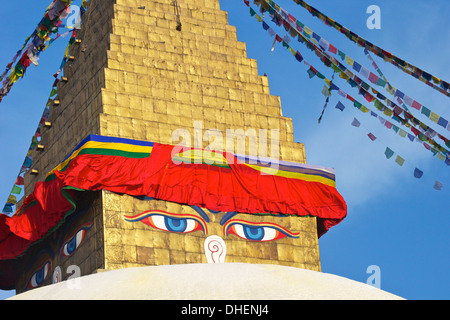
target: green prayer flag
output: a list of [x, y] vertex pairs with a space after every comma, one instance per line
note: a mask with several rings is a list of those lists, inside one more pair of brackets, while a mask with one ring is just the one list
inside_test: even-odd
[[377, 109], [381, 111], [383, 111], [385, 107], [378, 99], [375, 99], [374, 104]]
[[385, 154], [386, 158], [389, 159], [394, 155], [394, 151], [392, 150], [388, 147], [386, 147]]
[[22, 190], [19, 186], [15, 185], [14, 186], [11, 192], [13, 194], [20, 194]]
[[356, 100], [354, 102], [354, 107], [358, 108], [359, 110], [361, 107], [363, 105]]
[[382, 78], [378, 78], [377, 82], [376, 84], [380, 86], [385, 87], [387, 83]]

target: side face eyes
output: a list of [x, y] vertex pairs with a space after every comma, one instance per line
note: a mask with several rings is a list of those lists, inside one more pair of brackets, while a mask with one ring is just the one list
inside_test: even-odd
[[64, 257], [70, 257], [80, 245], [84, 239], [85, 236], [87, 231], [92, 227], [93, 223], [89, 223], [84, 225], [72, 236], [67, 240], [64, 243], [61, 249], [61, 255]]
[[243, 239], [253, 241], [264, 242], [276, 240], [286, 237], [297, 238], [299, 237], [299, 233], [293, 233], [286, 229], [276, 224], [270, 223], [257, 223], [251, 222], [235, 219], [234, 219], [227, 222], [224, 226], [224, 233], [227, 237], [229, 234], [233, 234]]
[[139, 221], [148, 225], [154, 228], [165, 231], [179, 233], [188, 233], [196, 231], [201, 231], [205, 234], [207, 233], [207, 229], [206, 224], [202, 219], [194, 215], [184, 214], [186, 215], [175, 215], [168, 212], [157, 210], [153, 210], [144, 212], [136, 216], [125, 216], [125, 220], [129, 222], [135, 222]]
[[28, 288], [32, 289], [37, 287], [44, 282], [44, 281], [47, 277], [51, 269], [51, 261], [47, 260], [31, 277], [28, 283], [27, 288]]

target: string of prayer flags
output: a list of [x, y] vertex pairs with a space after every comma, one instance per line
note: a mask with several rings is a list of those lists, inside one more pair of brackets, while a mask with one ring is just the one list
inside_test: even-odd
[[[450, 84], [447, 82], [425, 71], [381, 48], [366, 40], [327, 16], [318, 10], [302, 0], [293, 0], [296, 4], [300, 5], [308, 11], [312, 15], [318, 18], [327, 25], [334, 28], [346, 36], [347, 38], [375, 54], [384, 60], [392, 64], [404, 72], [423, 82], [434, 89], [447, 96], [450, 96]], [[270, 3], [273, 0], [266, 0]]]
[[[381, 106], [382, 110], [386, 108], [380, 101], [384, 101], [389, 107], [396, 109], [395, 116], [398, 117], [404, 112], [404, 118], [400, 120], [414, 126], [418, 126], [426, 131], [430, 128], [408, 112], [406, 106], [402, 108], [377, 91], [346, 68], [334, 58], [329, 56], [325, 51], [324, 47], [330, 47], [328, 42], [322, 38], [286, 11], [280, 7], [272, 0], [261, 0], [261, 11], [267, 10], [281, 26], [282, 23], [286, 28], [290, 25], [288, 20], [292, 21], [296, 20], [296, 30], [291, 26], [290, 32], [302, 38], [302, 42], [306, 42], [308, 48], [313, 49], [324, 64], [329, 67], [331, 66], [336, 73], [340, 70], [340, 77], [346, 80], [353, 87], [358, 86], [360, 95], [363, 95], [368, 102], [374, 102]], [[367, 78], [373, 83], [380, 83], [384, 86], [388, 84], [386, 90], [393, 95], [404, 97], [405, 95], [390, 85], [379, 68], [370, 56], [366, 49], [367, 54], [373, 63], [372, 64], [383, 79], [381, 83], [379, 77], [372, 73], [341, 51], [337, 50], [342, 59], [352, 66], [357, 71]], [[431, 119], [450, 131], [450, 123], [444, 118], [434, 114]], [[407, 104], [416, 108], [422, 104], [408, 97]], [[328, 45], [318, 46], [310, 41], [306, 36], [312, 33], [312, 39], [318, 40], [318, 43], [325, 43]], [[438, 135], [444, 142], [450, 149], [450, 140], [442, 135]], [[312, 68], [308, 73], [311, 79], [316, 73]], [[437, 148], [441, 150], [441, 146], [434, 141], [430, 142]], [[375, 96], [368, 91], [371, 89]], [[308, 32], [304, 33], [307, 28]], [[400, 101], [402, 105], [404, 101]], [[320, 50], [323, 50], [321, 55]], [[386, 112], [393, 112], [389, 110]], [[449, 152], [447, 150], [442, 152]]]
[[[11, 192], [6, 204], [3, 209], [1, 213], [9, 215], [14, 212], [14, 207], [17, 202], [17, 196], [21, 194], [23, 190], [24, 186], [24, 174], [29, 171], [33, 163], [32, 155], [31, 154], [41, 140], [41, 130], [44, 124], [50, 116], [50, 107], [53, 101], [51, 98], [57, 96], [57, 87], [58, 79], [56, 79], [52, 86], [52, 87], [46, 106], [45, 106], [37, 129], [31, 140], [31, 142], [26, 156], [19, 173], [14, 184]], [[62, 60], [67, 62], [68, 52], [71, 45], [75, 42], [76, 34], [76, 30], [72, 30], [72, 35], [66, 48], [66, 51]], [[60, 69], [57, 74], [59, 74], [62, 70]]]
[[[357, 82], [348, 76], [348, 68], [345, 73], [341, 70], [339, 74], [340, 77], [346, 79], [348, 83], [354, 87], [358, 87], [358, 93], [364, 95], [365, 99], [374, 103], [376, 108], [386, 116], [405, 126], [408, 129], [412, 131], [412, 134], [406, 132], [405, 130], [401, 129], [392, 122], [388, 122], [371, 110], [361, 104], [354, 98], [329, 80], [309, 63], [305, 59], [299, 60], [308, 67], [307, 72], [310, 78], [317, 77], [321, 79], [330, 87], [330, 91], [335, 90], [341, 96], [349, 100], [353, 103], [354, 107], [358, 108], [362, 112], [380, 118], [380, 124], [383, 119], [383, 126], [394, 131], [404, 137], [408, 137], [410, 141], [421, 141], [416, 137], [419, 136], [434, 146], [429, 148], [425, 147], [435, 155], [441, 155], [438, 159], [447, 159], [446, 155], [448, 151], [440, 146], [433, 140], [419, 130], [425, 130], [421, 125], [417, 130], [413, 125], [418, 125], [419, 122], [414, 121], [412, 126], [408, 121], [413, 117], [404, 111], [404, 118], [401, 117], [401, 112], [394, 105], [390, 108], [379, 101], [385, 97], [377, 93], [377, 98], [372, 99], [367, 91], [371, 87], [362, 81]], [[315, 45], [312, 40], [310, 41], [302, 34], [298, 34], [303, 43], [311, 50], [313, 50], [316, 54], [327, 67], [331, 67], [336, 72], [340, 70], [339, 65], [334, 64], [332, 59], [328, 59], [325, 55], [321, 54], [322, 50]], [[286, 28], [287, 24], [282, 22], [284, 17], [278, 14], [273, 8], [269, 13], [273, 13], [273, 17], [277, 24], [282, 25]], [[291, 48], [289, 44], [286, 44], [286, 48], [292, 53], [294, 57], [297, 55], [302, 56], [299, 52]], [[342, 103], [337, 105], [341, 111], [345, 108]], [[400, 166], [403, 158], [399, 157], [397, 162]], [[263, 24], [263, 29], [272, 30], [271, 28]], [[277, 36], [281, 39], [274, 31], [270, 36]], [[264, 20], [256, 19], [264, 24]], [[392, 155], [387, 154], [390, 158], [394, 154], [392, 150]], [[428, 126], [423, 126], [429, 130]], [[312, 35], [311, 39], [315, 39]]]
[[[8, 65], [6, 71], [2, 75], [2, 80], [4, 80], [0, 89], [0, 102], [10, 91], [15, 83], [24, 76], [27, 69], [31, 64], [38, 65], [39, 54], [47, 48], [51, 40], [51, 35], [58, 32], [58, 29], [61, 24], [61, 19], [67, 17], [70, 12], [69, 8], [73, 0], [54, 0], [47, 9], [44, 16], [31, 36], [26, 41], [23, 48], [19, 50], [13, 60], [14, 62]], [[12, 66], [21, 54], [21, 57], [14, 67]], [[7, 75], [10, 70], [11, 72], [8, 77]]]
[[[403, 166], [406, 161], [403, 157], [395, 153], [391, 148], [386, 146], [385, 149], [384, 154], [386, 158], [387, 159], [391, 159], [395, 154], [395, 163], [401, 167]], [[414, 167], [414, 177], [418, 179], [422, 178], [424, 172], [416, 167]], [[369, 132], [368, 136], [371, 141], [373, 141], [377, 140], [377, 139], [373, 133]], [[355, 125], [359, 126], [360, 122], [355, 117], [351, 125], [357, 124]], [[345, 107], [341, 109], [344, 111]]]
[[[309, 29], [308, 34], [312, 33], [312, 38], [310, 39], [297, 31], [291, 28], [290, 31], [294, 30], [294, 33], [298, 35], [302, 42], [306, 44], [309, 49], [314, 50], [315, 53], [327, 67], [331, 67], [336, 72], [340, 70], [339, 76], [347, 81], [353, 87], [358, 87], [358, 93], [363, 96], [369, 102], [375, 102], [375, 107], [385, 114], [409, 128], [416, 127], [415, 135], [422, 134], [419, 130], [427, 131], [431, 129], [426, 125], [411, 114], [372, 88], [358, 77], [352, 73], [334, 58], [329, 56], [319, 48], [311, 40], [316, 39], [320, 39], [319, 35]], [[272, 1], [270, 5], [268, 0], [259, 0], [264, 2], [256, 4], [267, 5], [260, 8], [269, 12], [278, 25], [284, 25], [285, 29], [290, 24], [285, 18], [290, 16], [286, 11], [281, 8]], [[429, 143], [438, 151], [447, 154], [449, 151], [436, 142], [432, 137], [429, 137]], [[315, 68], [310, 65], [308, 72], [309, 77], [320, 76]], [[450, 140], [441, 135], [438, 135], [446, 144], [450, 148]], [[359, 104], [358, 108], [364, 112], [370, 111], [366, 107]], [[386, 102], [390, 109], [382, 103], [381, 100]], [[376, 97], [369, 92], [370, 88]], [[306, 30], [306, 26], [302, 23], [302, 27]], [[297, 30], [299, 23], [297, 19]], [[295, 52], [292, 48], [291, 52]], [[369, 76], [369, 71], [366, 69], [368, 74]], [[325, 79], [322, 75], [321, 79]], [[388, 129], [390, 127], [388, 122]]]

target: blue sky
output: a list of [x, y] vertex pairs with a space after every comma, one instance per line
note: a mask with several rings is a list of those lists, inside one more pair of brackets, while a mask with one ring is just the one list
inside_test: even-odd
[[[272, 55], [271, 50], [273, 40], [254, 17], [250, 16], [248, 8], [241, 0], [220, 0], [222, 10], [228, 11], [229, 23], [237, 28], [238, 40], [247, 43], [247, 56], [258, 61], [259, 74], [268, 76], [271, 94], [280, 96], [284, 115], [293, 119], [295, 141], [306, 144], [307, 163], [336, 168], [337, 187], [348, 203], [348, 216], [342, 223], [332, 229], [319, 240], [323, 271], [366, 283], [369, 276], [366, 269], [374, 264], [381, 269], [381, 289], [411, 299], [450, 299], [450, 275], [448, 271], [450, 263], [449, 236], [446, 223], [450, 201], [450, 168], [417, 143], [412, 143], [382, 126], [378, 120], [352, 107], [348, 100], [340, 100], [347, 108], [342, 112], [334, 108], [338, 100], [336, 95], [332, 96], [321, 123], [316, 122], [326, 101], [322, 94], [323, 82], [317, 78], [309, 79], [305, 65], [297, 62], [289, 51], [277, 44]], [[450, 5], [447, 0], [437, 0], [432, 3], [421, 0], [373, 0], [369, 1], [355, 0], [309, 0], [310, 4], [364, 38], [405, 60], [445, 80], [450, 82], [450, 67], [448, 63], [450, 34], [446, 21], [450, 13]], [[54, 80], [52, 76], [59, 67], [68, 38], [58, 40], [41, 56], [39, 67], [31, 66], [24, 79], [20, 80], [0, 105], [0, 180], [0, 202], [4, 203], [12, 187], [39, 121]], [[49, 0], [25, 0], [4, 3], [0, 12], [0, 34], [3, 44], [0, 48], [0, 73], [42, 17]], [[392, 84], [439, 115], [450, 120], [449, 98], [436, 91], [375, 56], [375, 61]], [[361, 49], [337, 31], [325, 25], [291, 0], [277, 0], [278, 4], [317, 33], [372, 71], [370, 62]], [[300, 52], [309, 63], [330, 79], [332, 71], [300, 43], [291, 42], [292, 47]], [[374, 4], [381, 8], [381, 30], [371, 30], [366, 27], [367, 7]], [[386, 145], [407, 160], [402, 167], [384, 157]], [[343, 81], [336, 78], [336, 84], [372, 110], [376, 110]], [[265, 21], [282, 37], [286, 31], [272, 24], [266, 15]], [[420, 168], [425, 174], [420, 180], [413, 177], [414, 167]], [[432, 188], [436, 179], [445, 186], [440, 192]], [[350, 124], [355, 116], [362, 124], [358, 129]], [[434, 128], [448, 138], [450, 133], [434, 124]], [[416, 112], [416, 117], [429, 125], [433, 124]], [[366, 136], [370, 131], [378, 138], [373, 142]], [[0, 300], [14, 293], [0, 292]], [[22, 18], [16, 19], [19, 11]]]

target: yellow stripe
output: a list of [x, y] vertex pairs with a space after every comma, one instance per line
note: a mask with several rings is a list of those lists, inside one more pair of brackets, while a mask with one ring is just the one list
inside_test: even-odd
[[55, 170], [57, 171], [62, 169], [84, 149], [89, 148], [107, 149], [114, 150], [118, 150], [132, 152], [151, 153], [153, 148], [152, 146], [143, 146], [121, 143], [117, 143], [109, 142], [109, 143], [93, 141], [88, 141], [81, 147], [77, 150], [67, 159], [61, 163], [48, 173], [46, 177], [52, 174]]
[[335, 181], [329, 179], [324, 177], [313, 175], [304, 174], [296, 172], [291, 172], [277, 169], [273, 168], [262, 167], [255, 165], [245, 164], [248, 166], [254, 169], [263, 173], [277, 176], [289, 178], [298, 179], [311, 182], [318, 182], [332, 187], [336, 187]]

